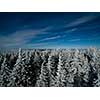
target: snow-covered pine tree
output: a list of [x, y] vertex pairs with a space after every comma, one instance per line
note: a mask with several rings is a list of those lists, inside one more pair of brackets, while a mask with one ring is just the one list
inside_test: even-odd
[[20, 60], [22, 57], [22, 50], [23, 49], [19, 48], [18, 57]]
[[96, 68], [97, 54], [97, 49], [95, 48], [91, 48], [90, 51], [90, 55], [88, 55], [92, 58], [91, 59], [89, 63], [90, 68], [89, 73], [89, 80], [88, 85], [92, 87], [95, 86], [95, 80], [97, 80], [97, 75], [98, 77], [97, 72], [98, 72]]
[[52, 51], [53, 52], [49, 55], [48, 62], [47, 66], [48, 66], [50, 74], [50, 87], [54, 87], [56, 84], [55, 85], [56, 80], [57, 72], [56, 74], [57, 70], [58, 60], [58, 55], [54, 55], [56, 54]]
[[79, 50], [77, 48], [75, 51], [74, 60], [78, 60], [79, 54]]
[[11, 55], [9, 59], [9, 65], [13, 71], [14, 66], [16, 63], [18, 56], [17, 54], [13, 53], [11, 53]]
[[4, 55], [0, 54], [0, 69], [1, 71], [1, 66], [3, 62], [4, 57], [2, 56]]
[[36, 84], [36, 82], [39, 78], [41, 71], [41, 66], [43, 61], [41, 55], [40, 56], [40, 51], [36, 50], [38, 51], [35, 51], [34, 59], [33, 60], [32, 64], [34, 76], [33, 81], [34, 87]]
[[[95, 52], [93, 48], [91, 48], [85, 51], [82, 63], [82, 69], [83, 73], [82, 71], [83, 75], [83, 82], [84, 80], [83, 84], [85, 84], [82, 86], [89, 86], [89, 87], [94, 85], [94, 82], [96, 78], [97, 80], [97, 76], [96, 72], [97, 73], [95, 65], [96, 66], [95, 64], [94, 64], [96, 60], [96, 50]], [[94, 57], [93, 58], [93, 56], [94, 56]]]
[[10, 80], [9, 79], [11, 73], [11, 69], [9, 65], [6, 57], [5, 57], [3, 62], [1, 66], [0, 75], [0, 86], [2, 87], [6, 87], [9, 83]]
[[67, 75], [68, 73], [66, 68], [65, 65], [66, 62], [65, 61], [64, 56], [61, 52], [59, 55], [59, 60], [57, 73], [56, 86], [59, 87], [66, 87], [67, 85]]
[[97, 74], [98, 71], [96, 69], [96, 65], [92, 60], [89, 64], [90, 68], [89, 73], [89, 79], [88, 86], [91, 87], [95, 86], [95, 82], [98, 78], [98, 72]]
[[23, 78], [24, 77], [23, 72], [25, 71], [24, 67], [25, 69], [25, 64], [24, 63], [21, 59], [17, 59], [17, 61], [12, 72], [10, 78], [11, 76], [9, 86], [19, 87], [20, 86], [24, 86], [23, 81], [22, 77]]
[[36, 87], [49, 87], [50, 81], [50, 74], [48, 66], [47, 68], [47, 63], [44, 61], [42, 64], [41, 69], [41, 73], [39, 77], [39, 78], [36, 83]]
[[74, 77], [74, 85], [75, 87], [79, 87], [83, 86], [83, 75], [84, 75], [82, 71], [82, 63], [78, 61], [79, 62], [74, 62], [74, 67], [76, 71], [75, 70]]
[[84, 63], [83, 61], [82, 67], [83, 79], [84, 83], [83, 81], [83, 86], [86, 86], [84, 87], [88, 86], [89, 78], [89, 72], [90, 70], [89, 61], [87, 57], [84, 57]]
[[100, 87], [100, 51], [98, 52], [97, 53], [97, 60], [95, 62], [96, 66], [95, 64], [97, 73], [97, 78], [94, 83], [94, 87]]
[[98, 69], [97, 70], [97, 78], [94, 82], [94, 87], [100, 87], [100, 68]]
[[37, 81], [35, 86], [38, 87], [48, 87], [49, 85], [49, 75], [50, 77], [49, 73], [49, 69], [47, 65], [49, 54], [48, 56], [48, 51], [47, 50], [42, 52], [43, 54], [42, 53], [42, 58], [43, 62], [41, 66], [41, 72], [38, 80]]
[[77, 67], [76, 62], [73, 61], [69, 63], [70, 68], [69, 66], [67, 70], [68, 70], [68, 78], [67, 76], [68, 81], [68, 85], [66, 85], [70, 87], [74, 86], [74, 78], [77, 72]]
[[9, 84], [9, 86], [18, 86], [16, 87], [23, 86], [35, 86], [34, 80], [37, 81], [35, 80], [36, 78], [34, 74], [34, 68], [31, 62], [30, 61], [31, 58], [29, 58], [29, 55], [25, 50], [24, 53], [23, 53], [20, 48], [19, 51], [18, 55], [19, 55], [15, 65], [11, 74], [11, 78], [9, 79], [11, 80]]
[[23, 60], [22, 59], [22, 52], [21, 48], [19, 49], [18, 58], [15, 65], [14, 66], [13, 70], [10, 76], [10, 84], [9, 82], [8, 86], [15, 86], [13, 87], [17, 86], [16, 87], [22, 86], [26, 86], [25, 79], [24, 77], [26, 76], [22, 73], [26, 73], [25, 68], [26, 66]]

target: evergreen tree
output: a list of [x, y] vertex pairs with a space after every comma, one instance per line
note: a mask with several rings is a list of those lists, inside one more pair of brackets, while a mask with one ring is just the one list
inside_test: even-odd
[[48, 87], [50, 83], [49, 84], [50, 80], [49, 81], [50, 77], [50, 74], [49, 69], [46, 64], [46, 62], [43, 62], [43, 63], [41, 67], [41, 73], [39, 79], [40, 80], [37, 80], [36, 86], [39, 87]]
[[9, 79], [11, 73], [11, 69], [9, 65], [6, 57], [5, 57], [3, 62], [1, 66], [0, 75], [0, 86], [4, 86], [3, 87], [8, 85], [6, 84], [8, 84], [10, 80]]
[[57, 55], [54, 55], [52, 52], [49, 56], [48, 60], [48, 64], [47, 65], [49, 69], [50, 75], [50, 86], [53, 87], [56, 85], [55, 83], [56, 81], [57, 72], [56, 74], [57, 71], [58, 59]]
[[1, 66], [3, 62], [3, 58], [4, 60], [3, 55], [0, 55], [0, 69], [1, 71]]
[[57, 81], [56, 86], [60, 87], [64, 87], [67, 86], [67, 72], [68, 74], [66, 67], [65, 68], [65, 63], [64, 54], [63, 56], [60, 52], [59, 57], [58, 69], [57, 74], [57, 78], [56, 83]]
[[100, 50], [98, 49], [93, 48], [85, 49], [68, 49], [70, 50], [62, 49], [42, 49], [26, 50], [22, 50], [20, 47], [19, 52], [13, 51], [15, 52], [9, 51], [8, 50], [5, 52], [0, 52], [0, 86], [18, 86], [16, 87], [22, 86], [29, 87], [27, 86], [34, 87], [32, 86], [43, 87], [55, 87], [53, 86], [62, 87], [91, 87], [95, 86], [99, 87], [100, 85]]

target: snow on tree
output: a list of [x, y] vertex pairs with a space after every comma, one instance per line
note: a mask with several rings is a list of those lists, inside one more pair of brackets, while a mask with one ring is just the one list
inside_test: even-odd
[[50, 86], [53, 87], [55, 86], [56, 78], [57, 72], [56, 74], [57, 68], [57, 64], [58, 62], [57, 55], [54, 55], [52, 52], [49, 56], [48, 60], [48, 64], [47, 65], [49, 69], [50, 75]]
[[75, 87], [92, 86], [100, 86], [100, 49], [93, 48], [85, 49], [42, 49], [36, 49], [32, 50], [24, 49], [19, 48], [19, 51], [10, 51], [0, 52], [0, 86], [29, 86], [48, 87], [52, 87], [56, 86], [63, 87], [67, 86], [68, 87], [77, 86]]
[[76, 75], [77, 71], [77, 66], [76, 68], [77, 64], [76, 66], [77, 63], [72, 61], [69, 63], [70, 68], [69, 66], [67, 70], [68, 70], [68, 77], [67, 75], [68, 79], [67, 77], [68, 81], [68, 86], [72, 86], [70, 87], [74, 86], [74, 76]]
[[23, 79], [24, 75], [23, 74], [25, 70], [24, 67], [25, 69], [25, 65], [23, 61], [19, 58], [18, 60], [17, 58], [17, 61], [12, 72], [10, 78], [11, 76], [10, 80], [11, 80], [9, 84], [9, 86], [15, 86], [13, 87], [18, 86], [24, 86], [23, 82], [24, 80]]
[[37, 78], [36, 87], [48, 87], [49, 85], [49, 75], [50, 77], [49, 69], [47, 65], [48, 59], [49, 57], [47, 49], [46, 51], [41, 52], [44, 54], [42, 54], [42, 58], [43, 62], [41, 66], [41, 72], [39, 78], [38, 80]]
[[37, 69], [33, 67], [35, 66], [30, 62], [31, 58], [29, 57], [29, 53], [25, 51], [24, 53], [22, 52], [20, 51], [22, 50], [19, 50], [19, 54], [17, 55], [19, 55], [17, 61], [11, 74], [11, 79], [10, 77], [11, 81], [9, 85], [10, 86], [35, 86], [36, 80], [36, 71], [35, 73], [36, 70], [34, 69]]
[[94, 86], [96, 87], [100, 87], [100, 57], [99, 59], [100, 55], [99, 57], [100, 54], [98, 52], [98, 58], [95, 63], [96, 68], [95, 66], [96, 70], [97, 78], [94, 82]]
[[23, 49], [19, 48], [18, 58], [21, 59], [22, 55], [22, 50]]
[[41, 66], [43, 62], [42, 58], [40, 54], [40, 51], [35, 51], [35, 53], [32, 65], [31, 65], [33, 68], [34, 77], [33, 82], [34, 80], [34, 84], [35, 86], [36, 82], [39, 78], [39, 76], [41, 72]]
[[58, 69], [57, 73], [56, 86], [60, 87], [64, 87], [67, 86], [67, 81], [66, 78], [67, 80], [66, 76], [67, 78], [67, 73], [68, 73], [65, 67], [65, 63], [64, 54], [63, 56], [60, 52], [59, 57]]
[[50, 80], [50, 74], [48, 66], [47, 68], [47, 63], [45, 62], [43, 62], [41, 68], [41, 73], [39, 78], [36, 83], [36, 87], [48, 87], [50, 83], [48, 82], [50, 82], [49, 78]]
[[5, 57], [3, 62], [1, 66], [0, 75], [0, 86], [7, 86], [7, 85], [9, 82], [9, 78], [11, 73], [11, 69], [9, 65], [6, 57]]
[[83, 79], [85, 82], [86, 83], [88, 83], [89, 79], [88, 81], [89, 77], [89, 75], [90, 67], [88, 61], [87, 57], [86, 59], [85, 57], [84, 60], [82, 67], [82, 73], [84, 74]]
[[25, 64], [25, 58], [22, 57], [22, 53], [21, 49], [19, 49], [18, 58], [15, 65], [14, 66], [13, 70], [10, 76], [10, 81], [9, 86], [27, 86], [27, 81], [26, 83], [27, 77], [27, 73], [28, 73], [26, 69], [30, 66], [27, 66], [27, 64]]
[[3, 55], [0, 55], [0, 69], [1, 71], [1, 66], [3, 62], [3, 58], [4, 60]]
[[76, 48], [75, 53], [74, 59], [78, 59], [79, 54], [79, 50], [77, 49]]

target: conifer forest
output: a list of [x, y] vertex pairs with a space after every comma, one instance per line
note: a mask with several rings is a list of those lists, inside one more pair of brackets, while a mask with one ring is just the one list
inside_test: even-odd
[[0, 87], [99, 87], [100, 85], [100, 50], [95, 48], [81, 49], [33, 49], [29, 50], [27, 49], [25, 50], [20, 48], [19, 50], [13, 51], [0, 51]]

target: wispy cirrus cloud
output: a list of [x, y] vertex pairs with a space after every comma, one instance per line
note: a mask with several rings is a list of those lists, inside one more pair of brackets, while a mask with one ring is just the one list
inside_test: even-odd
[[79, 29], [77, 28], [71, 28], [73, 29], [66, 30], [65, 33], [69, 33], [74, 32]]
[[63, 37], [59, 35], [58, 36], [50, 37], [45, 38], [40, 40], [41, 41], [45, 41], [57, 39]]
[[[43, 41], [53, 40], [58, 39], [65, 37], [70, 33], [75, 31], [79, 28], [74, 28], [66, 30], [64, 34], [56, 35], [57, 36], [48, 37], [41, 39], [40, 42]], [[66, 33], [66, 34], [65, 35], [65, 33]]]
[[93, 20], [97, 18], [99, 16], [92, 15], [88, 15], [86, 16], [85, 16], [78, 18], [73, 21], [69, 23], [65, 26], [67, 28], [77, 26], [85, 23]]
[[70, 42], [80, 41], [82, 39], [69, 39], [71, 40], [67, 40]]
[[89, 41], [100, 40], [100, 37], [95, 36], [97, 37], [93, 37], [81, 39], [78, 38], [74, 39], [67, 40], [70, 42], [81, 41]]
[[18, 31], [11, 34], [7, 36], [0, 36], [0, 45], [1, 47], [4, 46], [2, 47], [16, 46], [22, 45], [26, 43], [36, 35], [36, 32], [35, 32], [31, 30], [27, 31]]
[[0, 47], [11, 47], [16, 46], [14, 47], [19, 46], [21, 46], [27, 44], [29, 42], [38, 35], [41, 34], [45, 33], [45, 31], [49, 29], [49, 27], [45, 27], [45, 28], [34, 30], [30, 29], [32, 30], [25, 30], [13, 32], [14, 33], [7, 35], [9, 36], [5, 35], [7, 36], [3, 35], [0, 35]]

